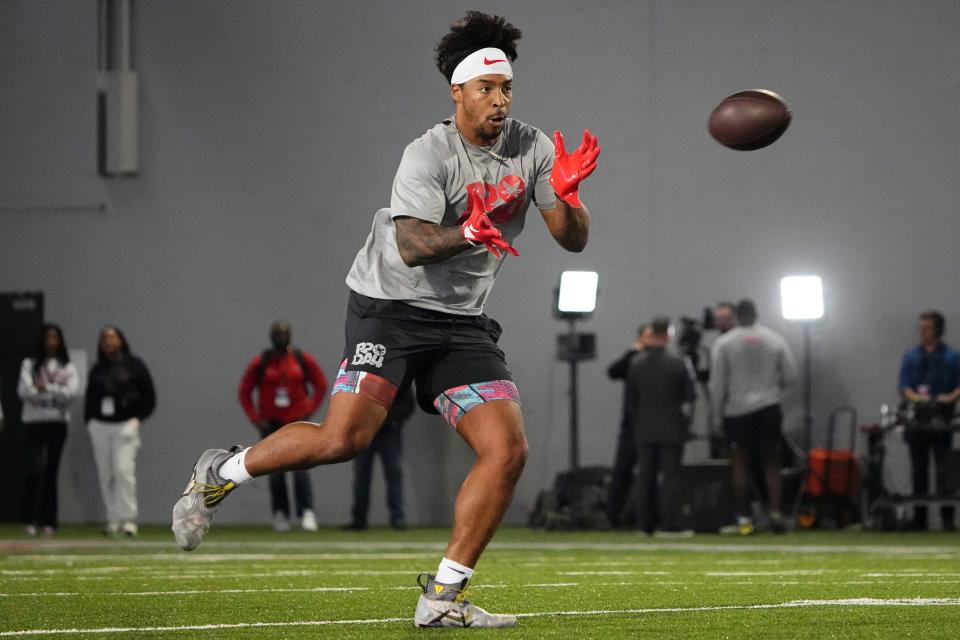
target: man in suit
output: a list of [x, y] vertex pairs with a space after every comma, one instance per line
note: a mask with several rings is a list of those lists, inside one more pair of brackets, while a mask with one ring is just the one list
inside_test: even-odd
[[[668, 348], [669, 318], [658, 317], [650, 324], [650, 336], [645, 347], [632, 362], [627, 377], [627, 404], [628, 418], [635, 439], [638, 465], [636, 500], [640, 528], [651, 534], [655, 529], [666, 534], [685, 534], [680, 525], [680, 471], [682, 454], [689, 428], [691, 404], [694, 398], [694, 390], [689, 368], [682, 355]], [[658, 490], [658, 475], [662, 477]]]

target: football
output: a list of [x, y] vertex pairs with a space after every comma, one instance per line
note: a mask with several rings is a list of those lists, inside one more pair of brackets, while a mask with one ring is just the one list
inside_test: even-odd
[[782, 97], [775, 92], [763, 89], [755, 89], [737, 92], [727, 97], [718, 104], [709, 117], [708, 129], [712, 137], [721, 144], [729, 148], [742, 151], [748, 151], [760, 149], [770, 145], [782, 136], [791, 122], [792, 114]]

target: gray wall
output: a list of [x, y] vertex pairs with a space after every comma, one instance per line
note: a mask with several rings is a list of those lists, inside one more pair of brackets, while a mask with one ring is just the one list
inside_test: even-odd
[[[488, 309], [506, 328], [502, 343], [521, 389], [532, 454], [508, 520], [522, 521], [535, 496], [566, 463], [566, 368], [553, 360], [555, 335], [563, 327], [550, 317], [551, 292], [562, 268], [591, 268], [601, 272], [601, 309], [584, 327], [599, 334], [599, 360], [582, 367], [583, 462], [609, 463], [619, 418], [620, 391], [602, 372], [630, 341], [638, 322], [656, 313], [689, 314], [718, 299], [754, 296], [766, 321], [800, 350], [801, 330], [778, 319], [778, 279], [790, 273], [817, 272], [825, 281], [828, 316], [814, 333], [814, 402], [818, 428], [833, 405], [851, 403], [872, 420], [880, 403], [894, 400], [897, 360], [913, 339], [916, 311], [939, 306], [954, 327], [960, 322], [957, 296], [958, 109], [960, 4], [953, 2], [646, 1], [638, 2], [483, 3], [479, 8], [503, 12], [524, 30], [517, 70], [514, 116], [572, 137], [589, 125], [604, 147], [600, 168], [583, 189], [595, 217], [591, 244], [582, 255], [566, 254], [554, 244], [534, 213], [517, 245], [523, 255], [505, 265]], [[385, 204], [403, 146], [452, 110], [443, 81], [432, 65], [431, 48], [460, 10], [444, 2], [137, 2], [136, 64], [141, 80], [141, 173], [137, 178], [102, 180], [95, 175], [96, 2], [0, 2], [0, 290], [45, 290], [49, 317], [63, 323], [70, 346], [93, 350], [98, 328], [108, 322], [119, 324], [155, 374], [161, 405], [145, 428], [140, 470], [143, 521], [164, 522], [199, 449], [253, 438], [234, 393], [243, 365], [265, 345], [268, 323], [279, 315], [293, 322], [295, 343], [317, 355], [331, 380], [341, 351], [346, 272], [377, 208]], [[471, 457], [465, 445], [437, 418], [420, 415], [407, 428], [407, 489], [411, 523], [444, 523]], [[722, 96], [752, 86], [781, 91], [794, 110], [796, 120], [780, 142], [765, 151], [744, 154], [720, 148], [705, 133], [706, 114]], [[64, 470], [63, 519], [82, 522], [102, 517], [86, 435], [77, 424], [69, 441]], [[350, 468], [344, 465], [312, 472], [322, 521], [337, 523], [348, 519]], [[267, 483], [257, 482], [222, 511], [222, 521], [267, 521]], [[376, 489], [373, 520], [383, 519], [382, 489]], [[902, 450], [893, 455], [903, 482]]]

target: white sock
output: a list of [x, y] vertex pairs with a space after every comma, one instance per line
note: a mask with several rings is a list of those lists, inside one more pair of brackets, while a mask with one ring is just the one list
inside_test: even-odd
[[223, 463], [217, 471], [218, 475], [225, 480], [233, 481], [235, 485], [239, 486], [253, 479], [246, 469], [245, 464], [245, 457], [250, 447], [230, 457]]
[[469, 579], [473, 576], [474, 570], [447, 558], [443, 557], [436, 574], [435, 581], [442, 584], [459, 584], [465, 578]]

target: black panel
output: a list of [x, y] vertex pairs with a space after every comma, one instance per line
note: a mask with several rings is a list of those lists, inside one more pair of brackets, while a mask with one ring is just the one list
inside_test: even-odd
[[5, 487], [0, 493], [0, 521], [15, 521], [19, 519], [20, 498], [23, 472], [23, 430], [20, 419], [20, 402], [16, 392], [17, 381], [22, 360], [31, 355], [36, 345], [44, 320], [44, 301], [42, 292], [16, 292], [12, 293], [0, 293], [0, 401], [3, 409], [4, 427], [0, 435], [0, 486]]

